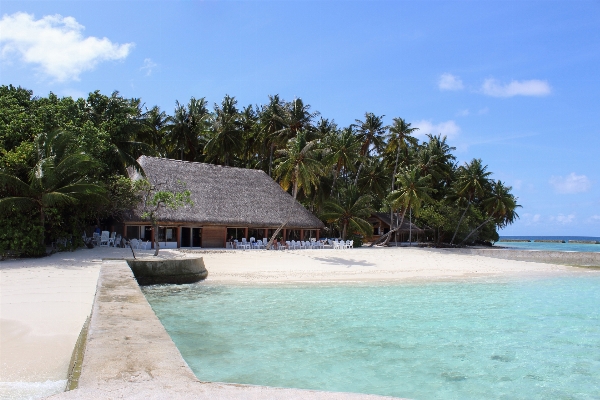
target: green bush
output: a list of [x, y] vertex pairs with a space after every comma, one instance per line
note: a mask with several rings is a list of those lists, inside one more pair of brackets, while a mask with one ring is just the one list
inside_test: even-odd
[[45, 255], [45, 247], [41, 243], [41, 239], [44, 231], [40, 224], [39, 220], [15, 212], [11, 213], [7, 216], [0, 217], [0, 225], [2, 228], [0, 231], [0, 257], [14, 256], [18, 257], [23, 256], [28, 257], [32, 257]]

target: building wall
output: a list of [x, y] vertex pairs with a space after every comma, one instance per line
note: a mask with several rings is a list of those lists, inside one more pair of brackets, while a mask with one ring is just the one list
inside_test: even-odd
[[204, 226], [202, 229], [202, 248], [221, 248], [225, 247], [226, 230], [226, 226]]

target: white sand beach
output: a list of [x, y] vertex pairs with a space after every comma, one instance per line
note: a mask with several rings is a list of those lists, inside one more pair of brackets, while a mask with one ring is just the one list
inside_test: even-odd
[[[64, 385], [73, 348], [82, 327], [91, 310], [102, 258], [130, 258], [130, 249], [96, 248], [56, 254], [45, 258], [22, 260], [9, 260], [0, 263], [0, 398], [16, 398], [28, 392], [52, 394], [58, 392]], [[160, 256], [165, 258], [202, 256], [209, 272], [207, 283], [224, 284], [296, 283], [357, 282], [369, 283], [432, 280], [518, 278], [578, 273], [595, 273], [581, 269], [558, 265], [497, 259], [485, 257], [454, 254], [436, 249], [393, 248], [364, 248], [341, 251], [337, 250], [255, 251], [220, 250], [184, 253], [176, 250], [162, 250]], [[138, 252], [138, 256], [151, 257], [152, 250]]]
[[438, 280], [515, 278], [591, 272], [567, 266], [522, 261], [506, 260], [480, 256], [456, 254], [443, 250], [404, 247], [372, 248], [365, 247], [351, 250], [328, 250], [260, 251], [219, 251], [195, 254], [203, 256], [206, 267], [209, 272], [207, 282], [220, 283], [242, 283], [343, 282], [369, 283], [403, 281], [433, 281]]

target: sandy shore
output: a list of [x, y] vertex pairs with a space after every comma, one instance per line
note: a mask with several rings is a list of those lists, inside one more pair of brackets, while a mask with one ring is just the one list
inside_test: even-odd
[[[102, 258], [130, 258], [130, 249], [96, 248], [56, 254], [50, 257], [38, 259], [3, 261], [0, 265], [0, 398], [34, 398], [59, 392], [64, 388], [70, 357], [80, 331], [91, 310]], [[162, 250], [160, 256], [165, 258], [202, 256], [209, 273], [207, 283], [228, 284], [359, 282], [373, 284], [379, 282], [454, 280], [488, 280], [593, 273], [598, 272], [558, 265], [497, 259], [479, 256], [455, 254], [435, 250], [411, 248], [362, 248], [342, 251], [336, 250], [256, 251], [219, 250], [184, 253], [176, 250]], [[138, 252], [138, 257], [151, 257], [152, 250]]]
[[0, 262], [0, 398], [36, 398], [40, 395], [51, 394], [64, 389], [69, 362], [76, 340], [87, 317], [90, 313], [101, 263], [102, 251], [83, 249], [75, 252], [59, 253], [50, 257], [21, 260], [9, 260]]
[[566, 266], [531, 262], [508, 260], [479, 256], [456, 254], [442, 250], [414, 248], [364, 248], [341, 251], [337, 250], [252, 251], [229, 251], [200, 253], [209, 272], [207, 282], [218, 283], [251, 283], [336, 282], [361, 282], [370, 283], [398, 281], [427, 281], [464, 279], [477, 280], [503, 279], [590, 273], [594, 272]]

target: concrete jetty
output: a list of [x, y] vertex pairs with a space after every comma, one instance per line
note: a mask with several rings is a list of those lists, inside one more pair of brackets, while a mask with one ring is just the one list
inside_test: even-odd
[[203, 382], [196, 378], [148, 303], [126, 261], [103, 261], [98, 282], [96, 294], [83, 348], [80, 357], [73, 357], [82, 364], [73, 368], [80, 370], [76, 389], [50, 397], [55, 400], [80, 399], [139, 399], [143, 400], [160, 399], [253, 399], [366, 400], [390, 399], [392, 398], [372, 395], [279, 388], [249, 385]]

